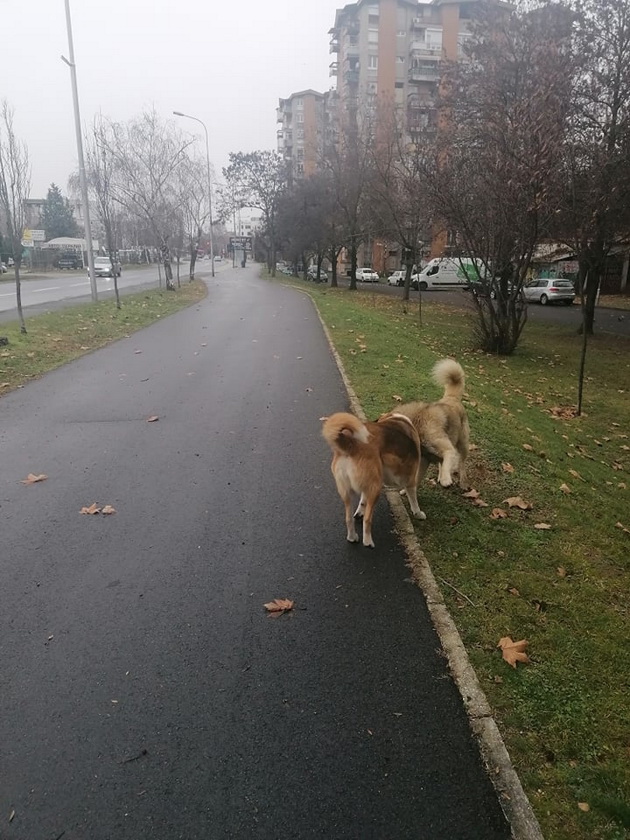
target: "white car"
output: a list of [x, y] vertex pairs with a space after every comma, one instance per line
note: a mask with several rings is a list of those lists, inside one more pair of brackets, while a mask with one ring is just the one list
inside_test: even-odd
[[[94, 259], [94, 268], [96, 277], [109, 277], [113, 276], [110, 258], [105, 256], [99, 256]], [[121, 268], [119, 263], [114, 260], [114, 274], [119, 277], [121, 274]]]
[[540, 278], [529, 281], [523, 288], [523, 293], [526, 300], [530, 302], [535, 302], [545, 305], [552, 303], [562, 303], [566, 305], [572, 305], [576, 296], [574, 286], [572, 281], [568, 279], [558, 278]]
[[405, 281], [405, 276], [406, 272], [403, 270], [399, 270], [393, 272], [388, 279], [388, 284], [392, 286], [403, 286]]
[[357, 269], [355, 277], [357, 281], [368, 282], [379, 282], [379, 276], [377, 272], [370, 268], [363, 267]]

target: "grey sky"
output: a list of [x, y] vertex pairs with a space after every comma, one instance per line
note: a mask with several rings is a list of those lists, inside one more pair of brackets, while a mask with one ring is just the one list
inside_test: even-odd
[[[278, 98], [308, 87], [322, 91], [330, 88], [329, 63], [336, 57], [329, 54], [329, 34], [337, 9], [345, 4], [334, 0], [165, 0], [71, 0], [82, 123], [89, 126], [97, 112], [120, 121], [153, 106], [166, 119], [177, 109], [204, 119], [210, 132], [210, 155], [219, 177], [230, 151], [276, 148], [275, 110]], [[68, 176], [77, 166], [69, 69], [59, 58], [68, 52], [63, 0], [0, 0], [1, 62], [0, 99], [6, 98], [15, 110], [15, 131], [28, 144], [32, 167], [32, 197], [43, 196], [52, 180], [66, 192]], [[181, 128], [202, 134], [201, 127], [181, 119]]]

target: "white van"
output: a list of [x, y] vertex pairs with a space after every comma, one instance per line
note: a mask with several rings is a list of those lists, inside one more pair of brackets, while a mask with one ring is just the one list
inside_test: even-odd
[[411, 280], [412, 289], [423, 291], [434, 289], [438, 290], [465, 289], [478, 278], [473, 259], [464, 257], [462, 258], [434, 258], [419, 273], [412, 275]]

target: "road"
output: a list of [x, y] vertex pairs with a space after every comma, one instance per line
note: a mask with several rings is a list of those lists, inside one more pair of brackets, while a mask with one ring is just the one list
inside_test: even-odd
[[[25, 275], [21, 287], [23, 306], [31, 315], [72, 302], [90, 301], [90, 283], [85, 271], [53, 271], [36, 279], [30, 279]], [[158, 270], [157, 265], [132, 267], [125, 266], [118, 281], [119, 290], [123, 293], [131, 292], [158, 285]], [[16, 318], [16, 307], [15, 284], [11, 280], [9, 274], [5, 274], [0, 285], [0, 321]], [[111, 297], [114, 293], [113, 278], [97, 278], [97, 287], [99, 298]], [[200, 261], [197, 266], [198, 273], [205, 272], [210, 273], [210, 262]], [[180, 265], [181, 278], [187, 278], [188, 262]], [[222, 263], [221, 267], [227, 267], [227, 263]]]
[[[344, 840], [507, 840], [510, 833], [483, 768], [420, 591], [411, 584], [387, 505], [380, 501], [374, 522], [375, 551], [348, 543], [318, 418], [347, 405], [347, 397], [312, 303], [301, 292], [260, 280], [258, 268], [229, 269], [210, 281], [207, 300], [53, 372], [0, 399], [0, 514], [1, 520], [0, 653], [3, 671], [0, 728], [0, 807], [2, 840], [177, 840], [274, 837]], [[295, 599], [294, 611], [273, 621], [262, 607], [273, 598]], [[117, 512], [109, 516], [80, 515], [82, 506], [112, 504]], [[28, 486], [21, 483], [29, 472], [48, 474], [48, 480]]]

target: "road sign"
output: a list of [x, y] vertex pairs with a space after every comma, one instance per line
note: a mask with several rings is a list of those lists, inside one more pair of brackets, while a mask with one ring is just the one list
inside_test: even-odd
[[24, 243], [28, 243], [27, 242], [32, 244], [33, 238], [32, 234], [32, 230], [26, 228], [23, 230], [23, 234], [22, 241]]
[[45, 230], [32, 229], [30, 232], [31, 233], [31, 237], [33, 241], [45, 241]]
[[238, 249], [244, 249], [247, 251], [252, 251], [252, 236], [230, 236], [230, 247]]

